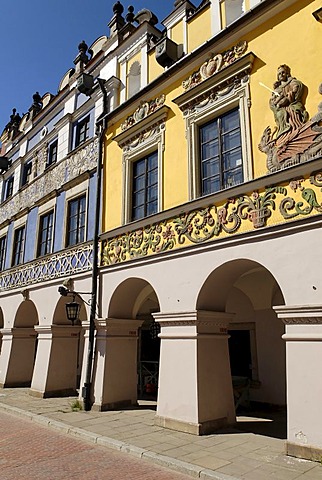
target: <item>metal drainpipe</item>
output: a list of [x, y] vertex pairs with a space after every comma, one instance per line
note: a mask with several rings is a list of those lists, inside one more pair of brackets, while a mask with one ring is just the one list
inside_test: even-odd
[[91, 396], [92, 370], [94, 351], [95, 329], [95, 319], [97, 299], [98, 281], [99, 265], [98, 267], [99, 241], [99, 231], [101, 211], [101, 193], [103, 148], [103, 144], [107, 126], [106, 114], [107, 112], [107, 94], [104, 85], [104, 81], [99, 78], [97, 80], [103, 94], [103, 112], [96, 122], [96, 133], [99, 133], [99, 144], [97, 166], [97, 186], [96, 193], [95, 216], [95, 220], [93, 242], [93, 251], [92, 260], [93, 264], [92, 273], [92, 280], [90, 317], [89, 326], [89, 336], [88, 355], [85, 381], [82, 393], [85, 411], [91, 410], [92, 404]]

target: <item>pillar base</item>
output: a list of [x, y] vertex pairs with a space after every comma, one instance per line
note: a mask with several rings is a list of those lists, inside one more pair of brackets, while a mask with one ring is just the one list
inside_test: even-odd
[[196, 435], [204, 435], [213, 433], [221, 429], [231, 425], [228, 421], [227, 417], [217, 419], [203, 422], [196, 424], [173, 419], [156, 415], [154, 422], [156, 426], [159, 426], [173, 430], [191, 434]]
[[30, 389], [29, 391], [29, 395], [34, 397], [41, 398], [46, 398], [63, 397], [67, 397], [78, 396], [78, 394], [77, 390], [73, 389], [65, 389], [50, 391], [41, 392], [41, 391]]
[[311, 445], [294, 443], [286, 440], [285, 445], [285, 454], [294, 457], [308, 460], [321, 462], [322, 454], [322, 447], [316, 447]]

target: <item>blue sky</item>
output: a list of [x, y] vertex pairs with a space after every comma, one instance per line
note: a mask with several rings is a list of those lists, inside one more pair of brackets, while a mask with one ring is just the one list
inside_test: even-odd
[[[32, 103], [32, 95], [37, 91], [42, 95], [47, 92], [56, 94], [59, 83], [65, 72], [74, 66], [73, 61], [78, 52], [77, 46], [83, 39], [90, 46], [97, 37], [109, 34], [108, 23], [113, 15], [112, 7], [115, 1], [101, 0], [13, 0], [2, 0], [1, 5], [0, 39], [1, 49], [0, 63], [1, 67], [0, 82], [0, 134], [8, 121], [14, 107], [21, 114], [26, 112]], [[126, 14], [128, 5], [133, 5], [136, 13], [143, 8], [149, 8], [161, 21], [173, 10], [174, 0], [136, 0], [125, 2], [121, 1], [124, 6], [124, 15]]]

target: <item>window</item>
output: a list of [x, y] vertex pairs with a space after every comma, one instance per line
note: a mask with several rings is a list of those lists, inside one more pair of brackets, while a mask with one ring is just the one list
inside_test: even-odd
[[89, 114], [87, 117], [82, 120], [77, 124], [76, 131], [76, 138], [75, 147], [79, 146], [80, 145], [86, 141], [89, 137], [90, 118]]
[[21, 182], [21, 186], [28, 184], [31, 178], [32, 170], [32, 161], [28, 161], [30, 162], [26, 162], [23, 166], [22, 178]]
[[23, 262], [24, 247], [25, 237], [25, 226], [23, 226], [15, 230], [14, 236], [13, 251], [12, 262], [12, 266], [20, 264]]
[[132, 190], [132, 220], [136, 220], [155, 213], [158, 211], [158, 153], [154, 152], [146, 157], [133, 163]]
[[237, 109], [221, 116], [201, 127], [199, 131], [200, 135], [200, 163], [201, 195], [205, 195], [219, 191], [225, 188], [237, 185], [243, 182], [243, 168], [239, 110]]
[[1, 272], [4, 268], [5, 261], [6, 245], [6, 236], [4, 236], [0, 238], [0, 270]]
[[48, 156], [47, 160], [46, 167], [48, 167], [57, 161], [58, 145], [58, 141], [57, 139], [49, 145], [48, 152]]
[[84, 195], [72, 200], [68, 203], [67, 222], [67, 237], [66, 246], [70, 246], [85, 241], [85, 225], [86, 203], [86, 196]]
[[51, 252], [52, 241], [53, 237], [53, 210], [40, 217], [39, 233], [38, 237], [37, 256], [42, 256], [47, 254]]
[[3, 199], [5, 200], [12, 196], [13, 192], [14, 179], [13, 175], [7, 179], [5, 183], [4, 192], [4, 194]]

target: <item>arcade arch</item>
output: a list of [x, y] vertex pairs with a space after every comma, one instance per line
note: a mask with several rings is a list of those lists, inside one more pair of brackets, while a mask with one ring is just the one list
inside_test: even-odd
[[[13, 324], [13, 328], [5, 329], [2, 330], [2, 345], [0, 361], [1, 361], [0, 370], [2, 375], [0, 382], [3, 387], [15, 387], [30, 386], [32, 378], [37, 347], [37, 335], [35, 328], [38, 324], [38, 313], [34, 303], [30, 300], [26, 299], [20, 303], [15, 315]], [[3, 324], [3, 315], [2, 317], [2, 326]]]
[[282, 338], [284, 331], [284, 325], [277, 317], [272, 307], [276, 305], [284, 305], [284, 298], [281, 290], [274, 276], [263, 266], [257, 262], [246, 259], [228, 261], [216, 269], [208, 276], [199, 293], [197, 300], [197, 309], [202, 310], [226, 312], [233, 315], [228, 326], [230, 363], [235, 395], [239, 395], [238, 381], [245, 377], [245, 384], [250, 386], [249, 392], [251, 401], [280, 405], [286, 405], [286, 377], [285, 344]]

